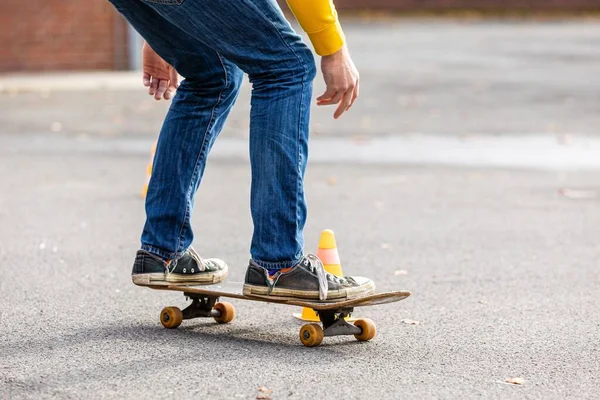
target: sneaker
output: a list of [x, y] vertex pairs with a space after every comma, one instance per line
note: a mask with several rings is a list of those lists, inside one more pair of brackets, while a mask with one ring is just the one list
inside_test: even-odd
[[206, 285], [219, 283], [226, 279], [228, 271], [228, 266], [223, 260], [217, 259], [202, 259], [194, 249], [190, 247], [181, 258], [167, 263], [159, 257], [143, 250], [137, 252], [132, 272], [132, 280], [135, 285], [149, 285], [155, 282], [169, 282], [181, 284], [197, 284]]
[[278, 271], [274, 275], [270, 275], [268, 271], [251, 260], [247, 272], [243, 289], [243, 295], [255, 295], [272, 296], [286, 299], [337, 300], [351, 299], [368, 295], [374, 293], [375, 285], [373, 281], [367, 278], [359, 277], [338, 277], [326, 272], [320, 258], [310, 254], [304, 257], [296, 266]]

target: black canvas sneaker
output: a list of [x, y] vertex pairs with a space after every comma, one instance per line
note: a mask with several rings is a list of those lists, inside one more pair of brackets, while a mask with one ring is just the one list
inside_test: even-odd
[[270, 296], [287, 299], [299, 299], [323, 301], [328, 300], [338, 300], [351, 299], [368, 295], [374, 293], [375, 285], [373, 281], [367, 278], [359, 277], [338, 277], [326, 272], [320, 259], [310, 253], [302, 259], [298, 264], [290, 268], [283, 269], [270, 276], [269, 271], [251, 260], [247, 272], [243, 289], [243, 295], [255, 295]]
[[141, 285], [149, 285], [153, 282], [170, 282], [184, 284], [206, 285], [219, 283], [226, 279], [228, 271], [228, 266], [223, 260], [217, 259], [202, 259], [194, 249], [190, 247], [181, 258], [167, 263], [159, 257], [145, 251], [141, 250], [137, 252], [132, 272], [132, 280], [134, 284]]

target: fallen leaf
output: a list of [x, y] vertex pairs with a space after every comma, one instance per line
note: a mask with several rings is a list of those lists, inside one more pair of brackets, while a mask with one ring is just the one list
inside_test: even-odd
[[262, 386], [261, 385], [258, 389], [258, 391], [262, 392], [266, 394], [271, 394], [273, 391], [270, 389], [266, 387]]
[[420, 323], [419, 321], [408, 319], [404, 319], [400, 321], [405, 324], [414, 325], [419, 325]]
[[408, 274], [408, 271], [404, 270], [396, 270], [394, 273], [395, 276], [406, 275]]
[[563, 188], [559, 189], [558, 193], [563, 196], [567, 198], [577, 200], [592, 199], [598, 197], [598, 191], [594, 190], [585, 190], [571, 189]]
[[256, 399], [267, 400], [271, 400], [271, 397], [269, 395], [262, 393], [258, 395], [257, 394]]
[[505, 382], [510, 384], [521, 385], [524, 383], [524, 379], [521, 377], [516, 377], [514, 378], [507, 378], [505, 381]]

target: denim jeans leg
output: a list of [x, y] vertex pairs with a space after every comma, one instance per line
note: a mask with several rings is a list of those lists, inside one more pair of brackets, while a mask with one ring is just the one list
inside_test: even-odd
[[303, 230], [306, 218], [306, 207], [303, 182], [308, 152], [309, 107], [312, 94], [312, 81], [317, 74], [312, 53], [290, 26], [276, 2], [272, 0], [212, 0], [209, 7], [204, 1], [143, 0], [172, 24], [233, 62], [248, 74], [253, 85], [250, 136], [250, 146], [252, 174], [251, 210], [254, 223], [254, 231], [251, 247], [251, 257], [261, 265], [274, 268], [291, 266], [300, 260], [303, 252]]
[[222, 128], [231, 107], [236, 99], [243, 74], [237, 67], [222, 59], [222, 65], [218, 74], [220, 81], [212, 77], [212, 81], [186, 78], [180, 86], [165, 119], [158, 141], [152, 175], [149, 183], [146, 201], [146, 211], [147, 217], [142, 236], [142, 249], [161, 255], [164, 259], [178, 259], [192, 243], [194, 237], [190, 220], [194, 205], [194, 199], [205, 169], [208, 154]]
[[237, 97], [243, 73], [236, 65], [217, 52], [168, 21], [147, 4], [137, 0], [110, 0], [161, 57], [174, 66], [184, 78], [173, 100], [164, 122], [159, 136], [152, 174], [146, 198], [146, 218], [141, 240], [143, 249], [166, 259], [178, 259], [192, 243], [193, 233], [190, 223], [195, 194], [203, 174], [208, 153], [221, 130], [228, 114]]
[[252, 171], [251, 200], [251, 210], [254, 223], [254, 231], [251, 247], [251, 255], [254, 261], [263, 267], [276, 268], [289, 267], [296, 264], [302, 256], [304, 244], [303, 231], [307, 215], [307, 208], [304, 193], [304, 177], [308, 155], [309, 111], [312, 94], [313, 58], [309, 50], [301, 47], [295, 50], [298, 59], [289, 65], [287, 69], [276, 74], [259, 75], [250, 77], [253, 87], [250, 129], [250, 155]]

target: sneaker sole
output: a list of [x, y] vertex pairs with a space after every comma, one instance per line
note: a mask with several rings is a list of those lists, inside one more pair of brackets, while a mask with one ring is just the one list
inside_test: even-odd
[[[308, 300], [320, 300], [318, 291], [307, 291], [292, 289], [279, 288], [275, 287], [269, 294], [269, 288], [265, 286], [257, 286], [248, 284], [244, 284], [243, 293], [246, 296], [256, 295], [277, 297], [279, 299], [286, 299], [293, 300], [297, 299]], [[375, 283], [371, 281], [358, 287], [349, 288], [337, 290], [330, 290], [327, 294], [327, 300], [348, 300], [369, 295], [375, 292]]]
[[186, 274], [176, 274], [172, 273], [170, 274], [158, 273], [138, 274], [132, 275], [132, 282], [137, 285], [142, 286], [147, 286], [152, 284], [152, 282], [167, 282], [179, 284], [193, 284], [208, 285], [222, 282], [228, 277], [228, 268], [226, 264], [223, 269], [212, 273], [200, 273], [193, 276]]
[[165, 273], [148, 273], [146, 274], [136, 274], [132, 275], [132, 282], [137, 285], [144, 286], [150, 285], [153, 282], [165, 282]]

